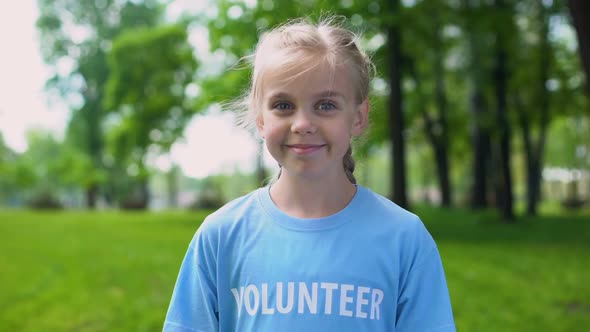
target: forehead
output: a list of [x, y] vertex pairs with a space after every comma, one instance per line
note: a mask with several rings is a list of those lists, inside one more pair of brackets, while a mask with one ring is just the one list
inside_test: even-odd
[[311, 95], [321, 97], [333, 96], [351, 100], [354, 96], [354, 92], [352, 76], [349, 67], [342, 65], [332, 66], [325, 61], [314, 65], [303, 65], [288, 69], [282, 68], [279, 66], [275, 68], [268, 68], [263, 75], [261, 85], [263, 98], [269, 98], [279, 95]]

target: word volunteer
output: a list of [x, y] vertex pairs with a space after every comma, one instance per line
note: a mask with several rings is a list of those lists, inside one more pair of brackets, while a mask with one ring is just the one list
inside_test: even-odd
[[[325, 282], [297, 283], [297, 295], [295, 294], [296, 282], [286, 282], [286, 296], [283, 282], [276, 282], [269, 291], [269, 283], [263, 283], [259, 286], [253, 284], [231, 289], [237, 305], [239, 316], [245, 310], [249, 316], [254, 316], [260, 313], [264, 315], [283, 314], [291, 313], [296, 308], [298, 314], [304, 314], [306, 311], [311, 314], [322, 313], [326, 315], [336, 315], [376, 320], [380, 320], [380, 307], [384, 297], [383, 291], [377, 288]], [[318, 308], [319, 299], [324, 303], [323, 308]]]

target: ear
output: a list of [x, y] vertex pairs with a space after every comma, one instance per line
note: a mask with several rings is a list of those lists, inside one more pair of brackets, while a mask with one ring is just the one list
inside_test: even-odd
[[355, 116], [353, 124], [351, 131], [351, 136], [360, 136], [368, 126], [369, 116], [370, 105], [369, 104], [368, 98], [358, 105], [355, 111]]

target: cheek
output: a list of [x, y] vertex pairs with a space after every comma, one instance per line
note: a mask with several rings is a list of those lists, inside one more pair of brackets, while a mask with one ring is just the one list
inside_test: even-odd
[[283, 131], [281, 127], [275, 123], [271, 122], [267, 122], [264, 127], [262, 132], [266, 140], [275, 141], [279, 139], [280, 139], [283, 134]]

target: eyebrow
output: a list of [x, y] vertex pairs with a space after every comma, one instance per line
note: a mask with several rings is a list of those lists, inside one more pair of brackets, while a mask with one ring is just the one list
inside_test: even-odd
[[337, 91], [327, 90], [325, 91], [324, 91], [314, 95], [317, 98], [333, 97], [337, 97], [345, 99], [345, 96], [341, 93]]
[[[339, 97], [345, 99], [345, 96], [341, 93], [337, 91], [327, 90], [313, 95], [314, 98]], [[288, 93], [284, 92], [279, 92], [269, 96], [270, 101], [271, 100], [282, 99], [290, 99], [294, 98]]]
[[275, 93], [271, 95], [270, 95], [268, 99], [270, 100], [285, 99], [291, 99], [292, 97], [288, 93], [284, 92], [277, 92], [279, 93]]

